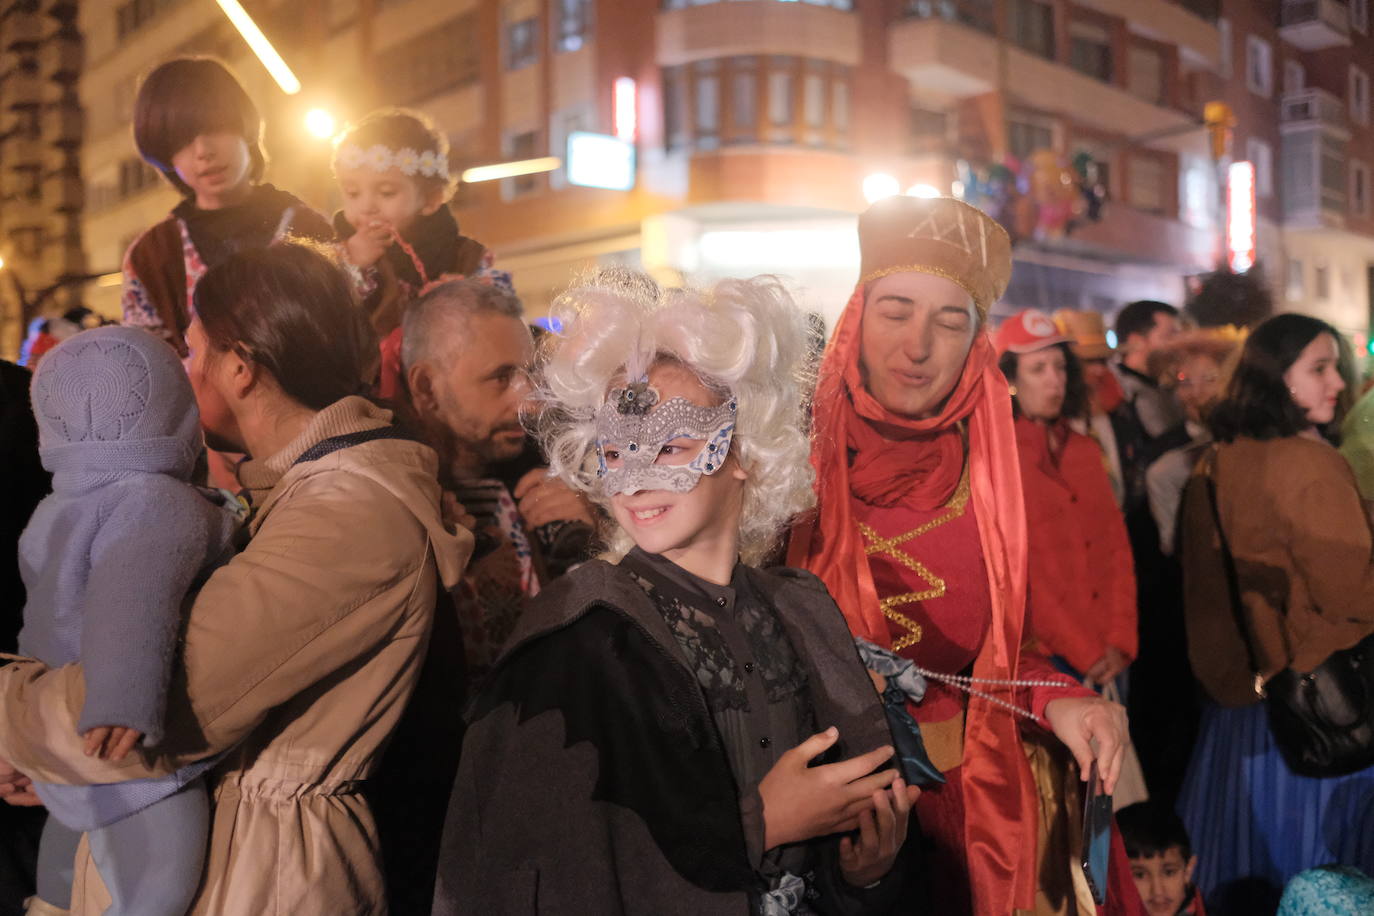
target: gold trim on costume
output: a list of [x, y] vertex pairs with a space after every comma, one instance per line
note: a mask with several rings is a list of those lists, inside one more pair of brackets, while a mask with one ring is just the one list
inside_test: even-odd
[[919, 642], [923, 636], [923, 628], [920, 624], [896, 610], [897, 606], [943, 597], [947, 591], [947, 582], [906, 552], [897, 548], [901, 545], [964, 515], [971, 493], [968, 471], [966, 467], [944, 513], [909, 531], [891, 538], [884, 538], [869, 526], [861, 522], [858, 527], [865, 540], [866, 556], [881, 555], [889, 557], [914, 572], [928, 583], [928, 589], [888, 597], [880, 600], [880, 609], [885, 616], [908, 632], [893, 642], [893, 650], [898, 652]]
[[963, 279], [954, 273], [935, 266], [919, 264], [912, 264], [889, 267], [874, 271], [862, 278], [861, 283], [865, 285], [893, 274], [907, 272], [916, 272], [941, 277], [953, 282], [970, 295], [974, 302], [976, 310], [981, 320], [986, 320], [988, 312], [988, 306], [980, 301], [978, 293]]

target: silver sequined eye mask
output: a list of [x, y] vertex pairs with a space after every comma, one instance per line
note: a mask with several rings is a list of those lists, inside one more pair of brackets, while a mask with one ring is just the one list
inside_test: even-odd
[[[674, 398], [660, 404], [658, 392], [642, 380], [612, 391], [609, 398], [596, 412], [598, 473], [601, 495], [608, 498], [619, 493], [647, 490], [667, 490], [682, 493], [692, 491], [702, 475], [711, 475], [720, 469], [728, 454], [734, 431], [737, 403], [733, 395], [724, 406], [702, 407], [682, 398]], [[673, 440], [682, 437], [705, 441], [701, 452], [686, 465], [661, 465], [655, 463], [662, 448]], [[604, 452], [609, 448], [620, 450], [621, 466], [612, 469], [607, 466]]]

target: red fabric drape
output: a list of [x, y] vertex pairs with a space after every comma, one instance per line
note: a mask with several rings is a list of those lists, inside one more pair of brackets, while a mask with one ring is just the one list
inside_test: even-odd
[[[860, 283], [848, 303], [822, 361], [815, 400], [815, 433], [812, 458], [817, 474], [818, 514], [793, 532], [788, 563], [813, 571], [825, 582], [855, 633], [885, 647], [892, 644], [860, 535], [851, 512], [851, 499], [912, 501], [913, 505], [949, 496], [962, 468], [959, 422], [967, 423], [969, 472], [992, 602], [992, 620], [988, 637], [973, 667], [976, 678], [1015, 678], [1023, 633], [1027, 560], [1027, 533], [1010, 396], [987, 333], [977, 335], [956, 388], [938, 415], [917, 421], [888, 412], [864, 388], [858, 364], [865, 289]], [[973, 696], [967, 710], [963, 766], [966, 815], [964, 832], [977, 915], [1001, 916], [1034, 906], [1036, 815], [1032, 782], [1014, 717]], [[897, 485], [880, 486], [880, 473], [899, 479]], [[847, 451], [857, 449], [853, 474]], [[867, 454], [874, 448], [893, 451], [893, 455]]]

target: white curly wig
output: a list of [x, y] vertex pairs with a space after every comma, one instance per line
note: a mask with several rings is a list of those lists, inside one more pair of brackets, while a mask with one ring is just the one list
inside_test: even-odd
[[[655, 364], [672, 360], [693, 371], [706, 387], [724, 397], [733, 392], [739, 402], [731, 450], [746, 472], [740, 530], [741, 561], [756, 566], [770, 555], [790, 520], [814, 504], [813, 477], [803, 393], [809, 390], [806, 365], [808, 341], [805, 317], [775, 277], [722, 281], [711, 288], [662, 290], [647, 275], [620, 269], [601, 271], [562, 294], [553, 304], [553, 315], [562, 321], [565, 332], [543, 340], [539, 385], [540, 412], [533, 424], [555, 475], [605, 506], [596, 486], [596, 412], [613, 386], [626, 378], [642, 378]], [[634, 545], [631, 537], [612, 520], [605, 539], [608, 559], [619, 559]]]

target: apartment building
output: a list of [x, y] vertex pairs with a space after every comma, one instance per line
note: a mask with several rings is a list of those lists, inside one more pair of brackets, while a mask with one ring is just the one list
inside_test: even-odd
[[[565, 169], [462, 187], [453, 205], [465, 231], [493, 246], [536, 316], [576, 274], [598, 265], [634, 264], [670, 281], [769, 272], [789, 277], [808, 306], [831, 318], [841, 309], [858, 269], [853, 217], [865, 206], [865, 179], [890, 175], [898, 187], [950, 193], [964, 163], [1024, 162], [1041, 149], [1094, 159], [1107, 196], [1098, 221], [1080, 220], [1068, 234], [1024, 234], [1005, 307], [1093, 308], [1109, 313], [1133, 298], [1184, 299], [1189, 278], [1213, 268], [1223, 255], [1224, 174], [1230, 159], [1249, 159], [1256, 166], [1258, 265], [1287, 306], [1323, 315], [1354, 335], [1367, 330], [1374, 259], [1369, 81], [1374, 65], [1366, 0], [300, 0], [259, 0], [245, 4], [301, 79], [303, 91], [288, 97], [277, 88], [213, 4], [176, 0], [90, 1], [80, 7], [89, 58], [80, 93], [88, 115], [81, 165], [86, 182], [85, 247], [94, 271], [114, 270], [128, 243], [177, 199], [137, 158], [128, 130], [138, 78], [159, 60], [178, 53], [212, 53], [229, 60], [265, 111], [270, 178], [326, 211], [337, 203], [328, 173], [329, 145], [303, 130], [304, 111], [322, 107], [343, 123], [382, 103], [427, 110], [451, 138], [455, 168], [550, 155], [564, 158], [570, 133], [624, 130], [613, 87], [633, 80], [634, 183], [627, 191], [576, 186]], [[1214, 160], [1200, 117], [1210, 100], [1226, 100], [1239, 119], [1228, 159]], [[116, 286], [87, 293], [113, 313]]]
[[82, 114], [75, 88], [82, 61], [82, 39], [76, 27], [76, 3], [56, 0], [12, 0], [0, 6], [0, 258], [0, 356], [12, 358], [17, 354], [26, 322], [43, 309], [60, 310], [78, 300], [79, 286], [73, 283], [86, 273], [79, 230], [83, 191], [78, 156], [82, 135]]
[[1220, 23], [1229, 48], [1223, 71], [1231, 75], [1226, 95], [1237, 111], [1236, 154], [1256, 161], [1258, 190], [1269, 193], [1263, 207], [1280, 232], [1281, 257], [1265, 266], [1281, 306], [1322, 317], [1365, 345], [1374, 309], [1374, 213], [1371, 209], [1371, 167], [1374, 163], [1374, 132], [1371, 128], [1370, 78], [1374, 71], [1374, 42], [1370, 35], [1370, 0], [1225, 0]]

